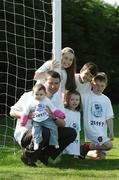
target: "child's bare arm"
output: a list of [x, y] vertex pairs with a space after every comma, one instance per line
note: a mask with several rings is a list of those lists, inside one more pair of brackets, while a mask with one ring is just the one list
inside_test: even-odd
[[46, 73], [44, 72], [36, 72], [34, 76], [34, 80], [39, 80], [44, 78]]
[[112, 119], [108, 119], [107, 121], [108, 135], [111, 141], [112, 140], [114, 139], [113, 124], [113, 119], [111, 118]]
[[51, 66], [50, 70], [54, 70], [60, 66], [59, 62], [55, 60], [52, 60]]
[[54, 119], [54, 123], [59, 127], [65, 127], [65, 123], [64, 119], [58, 118], [60, 117], [55, 117], [53, 113], [51, 111], [49, 107], [47, 106], [46, 110], [51, 118]]

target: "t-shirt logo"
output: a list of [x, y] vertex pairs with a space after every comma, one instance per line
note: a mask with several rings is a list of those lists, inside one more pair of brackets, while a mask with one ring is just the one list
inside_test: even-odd
[[79, 131], [79, 125], [78, 124], [74, 122], [72, 125], [73, 128], [77, 131]]
[[44, 104], [39, 104], [36, 106], [34, 119], [35, 121], [38, 120], [40, 122], [48, 118], [48, 114], [46, 110], [45, 111], [46, 107]]
[[46, 107], [42, 104], [38, 104], [36, 108], [36, 112], [37, 110], [39, 112], [44, 110], [45, 108]]
[[93, 116], [99, 118], [97, 117], [102, 117], [103, 109], [102, 110], [102, 105], [96, 102], [93, 102], [91, 106], [91, 113]]

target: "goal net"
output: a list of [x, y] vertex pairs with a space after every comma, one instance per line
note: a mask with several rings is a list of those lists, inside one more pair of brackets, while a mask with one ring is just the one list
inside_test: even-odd
[[0, 3], [0, 146], [6, 146], [14, 144], [14, 140], [13, 136], [15, 125], [15, 121], [9, 116], [10, 106], [14, 105], [15, 103], [25, 91], [31, 90], [34, 83], [33, 80], [34, 73], [43, 63], [45, 61], [51, 58], [52, 54], [52, 20], [53, 22], [52, 13], [52, 0], [1, 0]]

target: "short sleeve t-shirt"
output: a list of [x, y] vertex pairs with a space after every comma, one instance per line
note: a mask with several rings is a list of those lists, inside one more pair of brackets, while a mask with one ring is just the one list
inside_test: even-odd
[[65, 154], [80, 155], [80, 129], [81, 131], [80, 122], [80, 112], [73, 111], [66, 108], [65, 109], [65, 113], [66, 117], [65, 121], [66, 125], [64, 126], [69, 127], [71, 127], [75, 129], [77, 133], [77, 136], [74, 142], [69, 145], [65, 150], [64, 152]]
[[82, 100], [83, 112], [84, 128], [86, 139], [96, 143], [99, 143], [99, 137], [102, 137], [102, 139], [100, 143], [103, 143], [109, 140], [108, 136], [107, 135], [107, 125], [106, 121], [109, 119], [113, 118], [113, 111], [111, 103], [108, 97], [103, 94], [99, 95], [94, 94], [91, 90], [90, 92], [82, 95]]
[[46, 107], [50, 108], [50, 109], [53, 113], [56, 109], [55, 107], [49, 98], [45, 97], [42, 101], [35, 100], [33, 96], [32, 95], [29, 99], [29, 100], [25, 106], [24, 107], [23, 115], [24, 114], [28, 115], [30, 112], [30, 111], [34, 111], [33, 116], [33, 120], [39, 122], [43, 121], [49, 118], [49, 115], [46, 109], [48, 108]]
[[76, 74], [75, 74], [76, 88], [77, 86], [76, 90], [82, 95], [84, 93], [86, 93], [91, 90], [91, 86], [90, 82], [85, 83], [81, 83], [79, 80], [79, 73], [78, 73]]

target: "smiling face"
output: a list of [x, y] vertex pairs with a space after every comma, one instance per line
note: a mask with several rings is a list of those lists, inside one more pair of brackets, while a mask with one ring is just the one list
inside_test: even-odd
[[51, 97], [49, 96], [53, 96], [59, 89], [60, 83], [60, 79], [58, 78], [54, 78], [50, 76], [48, 76], [46, 81], [45, 84], [46, 92], [49, 98]]
[[71, 67], [72, 63], [73, 63], [74, 55], [73, 53], [69, 52], [65, 52], [62, 56], [61, 64], [63, 69], [67, 69], [67, 68]]
[[72, 94], [69, 100], [69, 105], [70, 109], [75, 110], [76, 110], [77, 106], [78, 107], [80, 103], [80, 96], [75, 94]]

